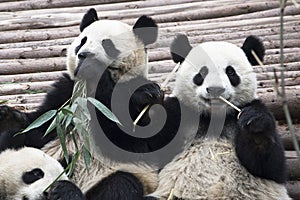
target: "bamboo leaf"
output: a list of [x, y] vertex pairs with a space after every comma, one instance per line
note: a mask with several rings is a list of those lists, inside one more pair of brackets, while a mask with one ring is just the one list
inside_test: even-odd
[[72, 157], [72, 162], [70, 164], [70, 168], [67, 175], [69, 176], [67, 177], [71, 177], [75, 167], [75, 165], [78, 159], [80, 154], [78, 150]]
[[73, 115], [73, 112], [68, 108], [62, 108], [61, 111], [62, 111], [64, 115], [70, 114]]
[[117, 118], [106, 106], [96, 99], [91, 97], [89, 97], [87, 98], [90, 103], [91, 103], [101, 112], [109, 119], [121, 125], [122, 125], [120, 121]]
[[8, 100], [0, 100], [0, 104], [2, 104], [8, 102]]
[[75, 113], [76, 110], [78, 105], [74, 103], [73, 103], [70, 108], [70, 111], [73, 113]]
[[47, 129], [44, 135], [44, 137], [47, 135], [56, 128], [56, 117], [55, 117]]
[[66, 139], [64, 131], [60, 123], [61, 120], [60, 120], [58, 116], [56, 119], [56, 126], [57, 134], [61, 144], [64, 154], [65, 160], [66, 158], [67, 163], [69, 163], [69, 157], [68, 150], [66, 144]]
[[89, 171], [89, 167], [91, 162], [91, 155], [89, 150], [84, 146], [82, 148], [83, 152], [84, 160], [87, 171]]
[[76, 81], [74, 85], [72, 97], [72, 102], [75, 98], [75, 101], [78, 97], [82, 97], [86, 95], [86, 82], [82, 80], [78, 80], [80, 81]]
[[71, 123], [73, 118], [73, 115], [67, 115], [65, 119], [64, 120], [64, 128], [67, 129]]
[[33, 122], [24, 130], [20, 133], [24, 133], [36, 128], [37, 128], [44, 124], [50, 120], [56, 115], [57, 111], [58, 110], [49, 110], [49, 111], [45, 113], [38, 118]]
[[91, 118], [89, 110], [87, 106], [87, 99], [82, 97], [79, 97], [75, 99], [74, 104], [75, 102], [78, 106], [75, 112], [78, 116], [79, 114], [80, 119], [86, 119], [91, 120]]
[[74, 131], [75, 133], [74, 128], [70, 133], [75, 146], [77, 153], [79, 150], [79, 149], [74, 133], [75, 135]]

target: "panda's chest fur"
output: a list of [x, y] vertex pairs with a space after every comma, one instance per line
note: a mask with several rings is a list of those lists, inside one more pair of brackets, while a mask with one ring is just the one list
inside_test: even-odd
[[211, 140], [196, 139], [188, 149], [178, 156], [161, 171], [159, 175], [160, 180], [160, 184], [154, 195], [160, 196], [163, 199], [167, 199], [173, 189], [173, 195], [186, 200], [203, 199], [207, 200], [224, 199], [235, 199], [239, 200], [250, 199], [287, 199], [285, 196], [286, 190], [283, 185], [280, 185], [272, 181], [255, 177], [248, 172], [240, 163], [236, 155], [233, 143], [227, 139]]
[[[159, 193], [167, 193], [166, 188], [173, 189], [176, 197], [183, 197], [186, 199], [206, 199], [207, 197], [211, 197], [211, 199], [218, 199], [218, 197], [222, 197], [234, 188], [238, 187], [237, 179], [242, 179], [248, 182], [250, 174], [242, 167], [235, 153], [234, 141], [234, 137], [239, 130], [236, 120], [236, 115], [226, 117], [219, 139], [209, 140], [204, 138], [208, 130], [209, 126], [210, 117], [200, 117], [199, 128], [195, 139], [189, 148], [179, 155], [160, 172], [160, 180], [166, 180], [168, 181], [159, 185], [163, 187], [159, 187], [157, 191]], [[169, 176], [168, 178], [163, 176]]]
[[[201, 115], [199, 121], [199, 125], [196, 137], [197, 138], [209, 137], [211, 133], [211, 129], [212, 130], [218, 130], [221, 132], [214, 132], [213, 134], [214, 138], [218, 137], [229, 140], [229, 141], [233, 141], [236, 135], [240, 130], [240, 129], [237, 122], [237, 113], [231, 113], [224, 116], [221, 115], [223, 114], [214, 114], [216, 115], [220, 115], [214, 118], [209, 114], [210, 115]], [[219, 127], [216, 129], [216, 125], [217, 126]], [[211, 121], [211, 120], [215, 120], [216, 121]], [[221, 118], [225, 117], [225, 119]]]

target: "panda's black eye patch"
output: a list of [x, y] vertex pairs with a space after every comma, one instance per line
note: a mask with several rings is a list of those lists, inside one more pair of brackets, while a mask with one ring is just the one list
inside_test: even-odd
[[83, 37], [85, 38], [82, 38], [80, 45], [78, 45], [75, 49], [75, 54], [76, 56], [82, 46], [86, 43], [87, 39], [87, 37]]
[[233, 67], [231, 66], [227, 66], [225, 71], [229, 79], [231, 84], [235, 87], [239, 85], [240, 83], [240, 78]]
[[193, 79], [194, 84], [196, 84], [198, 86], [202, 85], [202, 84], [204, 80], [204, 79], [208, 73], [208, 68], [205, 66], [201, 68], [198, 74], [195, 75]]
[[115, 46], [112, 41], [113, 40], [107, 39], [103, 39], [102, 41], [102, 45], [107, 55], [113, 58], [117, 58], [117, 57], [120, 53], [120, 52]]
[[40, 179], [44, 177], [44, 173], [40, 168], [36, 168], [32, 170], [24, 173], [22, 176], [22, 181], [23, 179], [24, 183], [29, 184], [31, 184]]

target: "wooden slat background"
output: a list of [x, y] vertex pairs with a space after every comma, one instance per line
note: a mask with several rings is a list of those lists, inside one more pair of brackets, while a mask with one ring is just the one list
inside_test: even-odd
[[[160, 28], [158, 41], [149, 47], [149, 78], [156, 81], [162, 82], [175, 65], [170, 59], [169, 48], [170, 43], [176, 34], [181, 33], [187, 34], [192, 44], [208, 41], [230, 41], [240, 46], [247, 36], [253, 34], [262, 38], [267, 49], [264, 68], [260, 67], [255, 67], [258, 79], [258, 94], [275, 114], [286, 150], [286, 154], [288, 161], [289, 181], [287, 185], [290, 195], [296, 199], [300, 199], [300, 167], [296, 159], [296, 154], [286, 125], [284, 121], [284, 115], [281, 106], [281, 101], [274, 88], [274, 78], [273, 68], [279, 66], [279, 0], [172, 0], [150, 0], [140, 1], [116, 0], [0, 0], [0, 100], [8, 100], [7, 104], [29, 112], [37, 107], [41, 102], [46, 92], [50, 89], [50, 85], [65, 71], [65, 58], [67, 47], [79, 33], [79, 23], [84, 13], [91, 7], [96, 9], [100, 18], [105, 19], [114, 19], [133, 24], [138, 17], [144, 14], [151, 16], [157, 21]], [[300, 138], [300, 116], [300, 8], [296, 8], [289, 0], [285, 12], [284, 33], [284, 51], [286, 71], [285, 75], [288, 104], [294, 121], [299, 141]], [[172, 89], [174, 82], [174, 77], [167, 87], [167, 94]]]

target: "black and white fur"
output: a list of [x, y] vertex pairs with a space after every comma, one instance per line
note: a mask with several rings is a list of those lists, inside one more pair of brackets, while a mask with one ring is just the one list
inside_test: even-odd
[[[177, 73], [175, 87], [171, 96], [165, 102], [165, 107], [169, 107], [168, 111], [172, 116], [174, 124], [180, 123], [180, 116], [177, 112], [181, 106], [190, 109], [191, 116], [196, 116], [200, 117], [197, 134], [191, 145], [182, 153], [177, 156], [159, 172], [159, 186], [151, 196], [161, 199], [167, 199], [173, 189], [173, 199], [241, 199], [259, 199], [272, 200], [276, 199], [286, 200], [290, 199], [284, 184], [286, 180], [284, 150], [275, 127], [275, 120], [272, 114], [261, 101], [256, 98], [256, 77], [251, 65], [258, 64], [251, 53], [252, 49], [262, 61], [265, 51], [262, 43], [256, 36], [248, 36], [241, 49], [233, 44], [225, 42], [208, 42], [192, 47], [185, 35], [178, 35], [172, 44], [171, 49], [173, 61], [181, 63], [181, 67]], [[205, 137], [210, 123], [212, 104], [217, 103], [222, 109], [226, 109], [226, 119], [220, 137], [213, 139]], [[232, 108], [219, 99], [220, 95], [241, 109], [240, 114]], [[176, 128], [171, 127], [165, 131], [175, 132]], [[187, 130], [192, 125], [186, 124]]]
[[[40, 148], [43, 147], [43, 151], [57, 159], [63, 158], [63, 152], [59, 142], [56, 138], [56, 131], [52, 132], [46, 137], [42, 137], [49, 125], [49, 123], [26, 134], [13, 137], [15, 133], [24, 128], [39, 116], [49, 110], [58, 108], [71, 97], [74, 84], [74, 80], [82, 78], [86, 79], [89, 85], [89, 80], [100, 79], [98, 86], [95, 89], [96, 98], [110, 109], [111, 97], [115, 84], [119, 82], [124, 91], [129, 90], [127, 86], [136, 81], [147, 81], [147, 54], [145, 46], [156, 41], [157, 35], [157, 25], [150, 17], [144, 16], [139, 18], [133, 27], [119, 21], [111, 20], [99, 20], [95, 9], [90, 9], [84, 16], [80, 25], [81, 34], [76, 38], [69, 48], [67, 56], [67, 66], [69, 74], [66, 74], [53, 85], [54, 89], [48, 93], [44, 102], [36, 112], [28, 114], [23, 113], [6, 106], [0, 107], [0, 126], [1, 130], [0, 149], [13, 148], [17, 148], [24, 145]], [[156, 186], [157, 182], [156, 172], [144, 174], [144, 170], [139, 167], [135, 164], [118, 166], [114, 168], [106, 165], [97, 160], [93, 157], [89, 171], [85, 170], [85, 165], [83, 159], [79, 159], [72, 177], [73, 182], [80, 187], [85, 194], [87, 199], [143, 199], [143, 195], [152, 192]], [[151, 105], [162, 102], [163, 98], [163, 93], [157, 84], [149, 81], [147, 83], [136, 90], [130, 99], [129, 106], [130, 114], [134, 120], [146, 105]], [[148, 151], [150, 145], [136, 141], [131, 141], [127, 134], [123, 133], [116, 124], [108, 119], [101, 113], [97, 111], [97, 117], [106, 134], [111, 140], [125, 148], [129, 148], [134, 152]], [[75, 187], [72, 183], [63, 183], [59, 182], [60, 194], [64, 194], [68, 191], [68, 187]], [[67, 143], [70, 153], [75, 153], [75, 148], [71, 139], [67, 137]], [[149, 122], [146, 113], [139, 124], [143, 125]], [[101, 79], [93, 75], [98, 74], [98, 70], [103, 72]], [[134, 174], [125, 171], [134, 171]], [[154, 144], [156, 141], [149, 141]], [[90, 70], [95, 70], [95, 74]], [[93, 64], [88, 63], [97, 63], [97, 65]]]
[[[35, 148], [26, 147], [16, 150], [7, 150], [0, 153], [0, 200], [53, 200], [58, 199], [54, 196], [56, 196], [56, 188], [52, 187], [46, 191], [45, 190], [49, 185], [55, 181], [55, 179], [61, 175], [58, 181], [62, 183], [66, 182], [68, 179], [61, 164], [56, 160], [40, 150]], [[80, 195], [80, 191], [75, 188], [69, 192], [71, 193], [76, 192], [76, 194]], [[60, 196], [61, 199], [65, 200], [70, 199], [65, 196]]]

